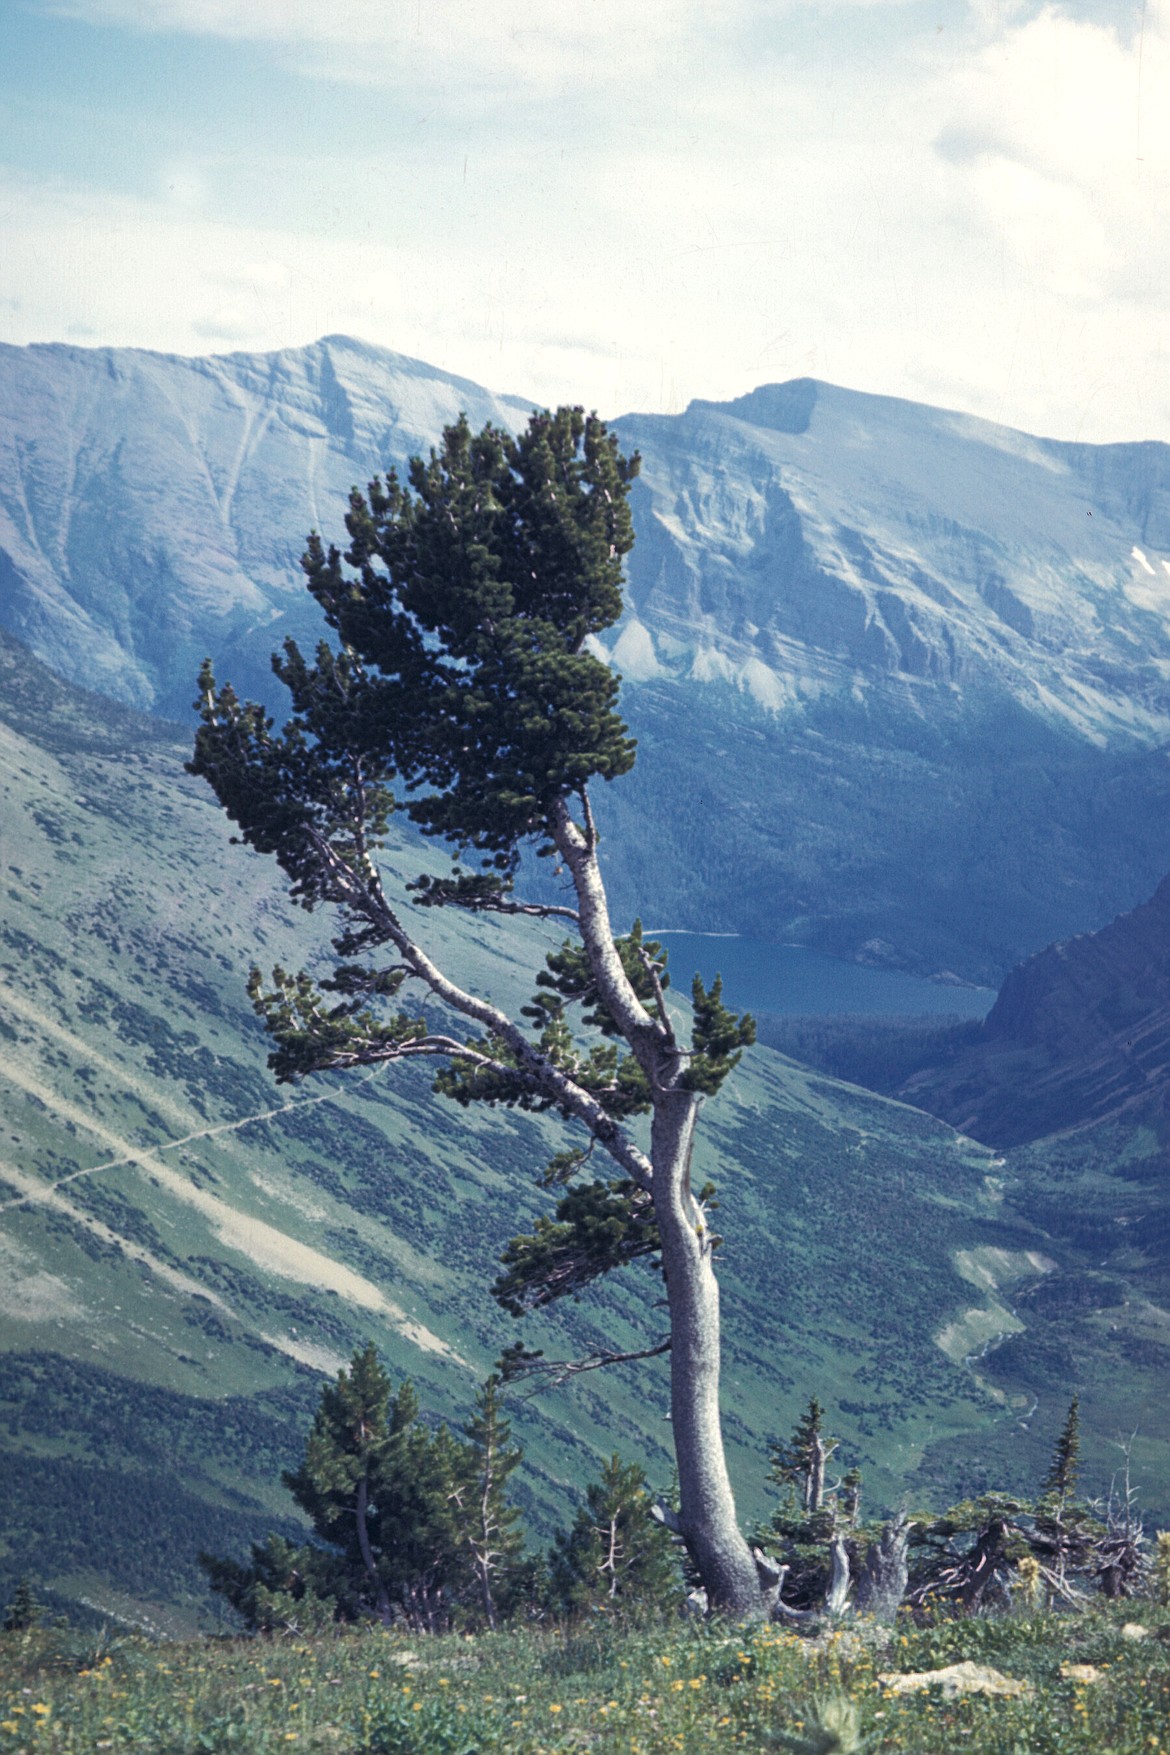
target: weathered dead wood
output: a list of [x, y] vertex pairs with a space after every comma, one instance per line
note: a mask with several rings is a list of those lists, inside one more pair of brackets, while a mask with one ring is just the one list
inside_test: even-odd
[[858, 1613], [880, 1622], [892, 1622], [906, 1592], [908, 1581], [907, 1549], [911, 1524], [904, 1514], [900, 1513], [884, 1526], [877, 1540], [869, 1544], [857, 1580], [856, 1605]]
[[783, 1603], [780, 1594], [789, 1569], [787, 1565], [782, 1566], [771, 1560], [757, 1547], [752, 1550], [763, 1592], [770, 1605], [770, 1618], [794, 1625], [810, 1626], [826, 1619], [838, 1619], [843, 1613], [847, 1604], [850, 1586], [849, 1558], [844, 1536], [838, 1534], [831, 1543], [832, 1569], [829, 1585], [822, 1603], [815, 1608], [800, 1610]]

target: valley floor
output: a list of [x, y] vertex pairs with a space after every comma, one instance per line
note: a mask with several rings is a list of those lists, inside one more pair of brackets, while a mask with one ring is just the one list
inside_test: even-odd
[[[773, 1627], [751, 1631], [672, 1624], [631, 1629], [602, 1621], [575, 1631], [535, 1630], [476, 1637], [421, 1638], [378, 1630], [316, 1639], [206, 1639], [166, 1643], [67, 1630], [0, 1634], [0, 1754], [214, 1755], [234, 1749], [257, 1755], [316, 1750], [342, 1755], [471, 1755], [491, 1751], [543, 1755], [588, 1749], [596, 1755], [783, 1749], [802, 1755], [901, 1750], [919, 1755], [1105, 1755], [1165, 1755], [1170, 1749], [1170, 1613], [1132, 1604], [1076, 1615], [972, 1619], [865, 1633], [846, 1628], [812, 1641]], [[1001, 1692], [949, 1696], [940, 1684], [904, 1689], [905, 1678], [967, 1662]]]

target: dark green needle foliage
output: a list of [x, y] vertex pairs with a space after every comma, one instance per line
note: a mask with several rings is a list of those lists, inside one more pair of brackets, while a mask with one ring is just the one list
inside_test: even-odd
[[677, 1609], [681, 1592], [680, 1570], [675, 1546], [662, 1523], [651, 1514], [651, 1498], [640, 1466], [625, 1463], [615, 1454], [605, 1463], [599, 1480], [587, 1487], [585, 1504], [580, 1508], [569, 1532], [559, 1537], [548, 1559], [554, 1599], [566, 1614], [589, 1610], [625, 1614]]
[[342, 1602], [333, 1593], [341, 1581], [335, 1555], [322, 1548], [298, 1544], [272, 1533], [263, 1542], [253, 1543], [249, 1563], [202, 1553], [199, 1558], [212, 1590], [230, 1604], [250, 1631], [271, 1634], [320, 1632], [336, 1621], [354, 1618], [357, 1599], [345, 1590]]
[[28, 1576], [22, 1576], [17, 1582], [12, 1598], [5, 1611], [2, 1627], [5, 1632], [28, 1631], [39, 1625], [42, 1611]]
[[484, 1388], [463, 1441], [444, 1427], [424, 1424], [413, 1387], [406, 1381], [395, 1392], [372, 1344], [356, 1352], [348, 1368], [324, 1388], [299, 1469], [284, 1476], [285, 1485], [312, 1522], [315, 1541], [300, 1548], [275, 1535], [253, 1547], [250, 1566], [207, 1556], [202, 1561], [213, 1585], [255, 1630], [306, 1629], [334, 1620], [404, 1621], [417, 1631], [443, 1631], [457, 1618], [494, 1623], [496, 1599], [507, 1596], [522, 1544], [518, 1515], [506, 1502], [507, 1481], [520, 1459], [499, 1409], [494, 1381]]
[[722, 1002], [722, 977], [717, 974], [709, 991], [705, 988], [701, 976], [697, 974], [693, 977], [692, 992], [694, 1022], [692, 1032], [692, 1055], [684, 1080], [685, 1087], [704, 1096], [714, 1096], [742, 1058], [742, 1049], [756, 1040], [755, 1022], [750, 1014], [736, 1015], [729, 1011]]
[[559, 1201], [554, 1218], [539, 1217], [533, 1232], [512, 1239], [501, 1258], [504, 1270], [492, 1287], [494, 1297], [516, 1317], [567, 1295], [575, 1295], [598, 1276], [641, 1257], [654, 1255], [660, 1246], [650, 1198], [628, 1182], [593, 1182], [572, 1188]]
[[[262, 709], [239, 703], [229, 686], [218, 692], [207, 665], [199, 682], [203, 721], [191, 769], [207, 777], [251, 845], [277, 856], [307, 905], [325, 899], [320, 841], [356, 869], [399, 806], [425, 831], [486, 856], [489, 864], [510, 875], [525, 838], [542, 838], [548, 804], [597, 778], [612, 779], [631, 768], [635, 750], [616, 711], [618, 680], [584, 644], [621, 614], [621, 564], [634, 539], [626, 496], [638, 459], [624, 459], [599, 420], [573, 408], [533, 418], [519, 439], [489, 426], [475, 436], [464, 419], [446, 431], [440, 452], [412, 461], [406, 485], [393, 474], [350, 496], [347, 554], [311, 535], [303, 563], [310, 589], [341, 645], [336, 653], [323, 642], [311, 664], [291, 640], [273, 666], [290, 691], [294, 713], [280, 735]], [[467, 877], [423, 887], [432, 900], [468, 900], [492, 893], [490, 882]]]
[[1079, 1414], [1079, 1396], [1075, 1395], [1069, 1407], [1064, 1425], [1057, 1440], [1051, 1464], [1041, 1490], [1042, 1500], [1052, 1501], [1054, 1509], [1059, 1510], [1075, 1496], [1078, 1482], [1080, 1445]]

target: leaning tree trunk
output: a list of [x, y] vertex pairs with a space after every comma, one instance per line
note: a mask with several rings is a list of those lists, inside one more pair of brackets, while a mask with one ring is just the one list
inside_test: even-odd
[[[661, 1242], [671, 1333], [672, 1420], [680, 1493], [679, 1529], [706, 1590], [710, 1608], [742, 1619], [769, 1614], [772, 1598], [738, 1525], [725, 1460], [719, 1408], [720, 1333], [718, 1288], [712, 1265], [712, 1240], [690, 1185], [690, 1165], [699, 1098], [679, 1083], [689, 1057], [679, 1048], [660, 993], [659, 1016], [648, 1014], [631, 986], [616, 947], [597, 854], [596, 832], [584, 793], [585, 828], [574, 822], [564, 799], [552, 806], [550, 821], [557, 847], [572, 875], [577, 898], [579, 930], [600, 995], [648, 1078], [653, 1104], [650, 1164], [633, 1177], [651, 1197]], [[613, 1151], [605, 1132], [595, 1130], [604, 1145]]]
[[713, 1268], [711, 1238], [690, 1189], [690, 1162], [698, 1100], [689, 1092], [676, 1090], [659, 1095], [655, 1103], [651, 1145], [654, 1209], [661, 1240], [671, 1328], [672, 1425], [679, 1480], [681, 1532], [705, 1587], [710, 1608], [743, 1619], [768, 1613], [766, 1590], [747, 1542], [740, 1532], [724, 1454], [719, 1405], [720, 1342], [719, 1291]]

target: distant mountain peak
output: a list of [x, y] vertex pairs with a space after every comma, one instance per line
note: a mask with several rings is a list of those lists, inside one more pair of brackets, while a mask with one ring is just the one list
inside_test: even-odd
[[[953, 413], [803, 378], [761, 387], [725, 403], [694, 401], [683, 415], [629, 415], [611, 423], [621, 445], [644, 460], [631, 497], [638, 540], [628, 562], [627, 614], [598, 650], [625, 676], [624, 706], [643, 752], [625, 794], [640, 799], [626, 854], [632, 901], [637, 842], [652, 818], [661, 848], [674, 847], [670, 798], [701, 798], [700, 821], [720, 823], [702, 908], [743, 909], [733, 925], [850, 954], [877, 937], [916, 970], [956, 969], [984, 983], [1031, 946], [1108, 917], [1170, 866], [1170, 814], [1158, 748], [1170, 741], [1170, 446], [1065, 446]], [[0, 349], [0, 621], [60, 676], [152, 713], [185, 718], [205, 655], [247, 695], [278, 705], [269, 656], [288, 636], [312, 645], [324, 631], [298, 566], [309, 529], [342, 541], [349, 490], [429, 449], [457, 416], [516, 429], [532, 405], [357, 337], [329, 334], [304, 347], [192, 357], [62, 344]], [[666, 916], [687, 888], [694, 838], [643, 876]], [[638, 791], [652, 759], [675, 778]], [[960, 859], [965, 912], [954, 906], [954, 859]]]
[[763, 385], [731, 401], [720, 403], [696, 398], [689, 404], [687, 412], [714, 412], [747, 422], [752, 425], [795, 436], [805, 433], [808, 429], [821, 387], [818, 381], [810, 378], [802, 378], [780, 383]]

